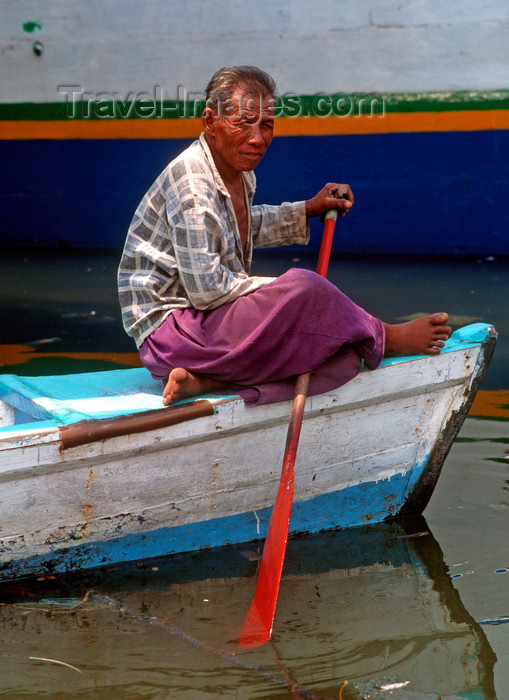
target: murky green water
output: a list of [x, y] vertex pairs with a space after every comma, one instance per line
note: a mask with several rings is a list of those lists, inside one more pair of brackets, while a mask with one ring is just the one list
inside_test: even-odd
[[[284, 698], [288, 697], [425, 699], [436, 698], [509, 698], [509, 420], [509, 408], [498, 408], [498, 420], [469, 417], [448, 458], [425, 517], [410, 523], [319, 535], [290, 542], [278, 602], [273, 643], [258, 650], [239, 652], [233, 642], [253, 595], [259, 552], [255, 545], [126, 566], [94, 576], [11, 584], [0, 587], [0, 698]], [[105, 368], [116, 362], [129, 362], [133, 348], [120, 327], [114, 288], [115, 258], [106, 254], [56, 258], [13, 254], [0, 260], [0, 276], [8, 314], [0, 330], [1, 371], [37, 374]], [[509, 268], [496, 262], [420, 264], [335, 261], [329, 278], [372, 312], [391, 322], [421, 312], [448, 309], [456, 326], [478, 319], [494, 323], [501, 337], [483, 388], [486, 392], [509, 389], [508, 319], [505, 308], [509, 290]], [[285, 259], [260, 262], [257, 273], [278, 274], [288, 264]]]

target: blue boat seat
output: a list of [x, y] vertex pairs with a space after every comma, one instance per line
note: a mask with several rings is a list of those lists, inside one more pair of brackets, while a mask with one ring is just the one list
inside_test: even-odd
[[162, 383], [154, 380], [145, 368], [134, 368], [59, 376], [25, 377], [14, 375], [0, 375], [0, 398], [17, 410], [38, 421], [56, 420], [61, 424], [73, 423], [81, 420], [106, 418], [154, 409], [163, 408], [162, 399]]

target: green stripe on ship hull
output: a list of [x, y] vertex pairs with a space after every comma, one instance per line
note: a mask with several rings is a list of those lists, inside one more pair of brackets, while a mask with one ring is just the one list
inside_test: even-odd
[[[279, 105], [281, 116], [325, 116], [328, 112], [332, 115], [345, 116], [351, 108], [354, 114], [381, 114], [383, 109], [386, 114], [461, 111], [509, 110], [509, 90], [473, 91], [370, 94], [349, 94], [287, 95]], [[0, 121], [54, 121], [59, 120], [154, 119], [159, 118], [172, 119], [200, 116], [204, 105], [200, 102], [140, 100], [136, 101], [108, 100], [78, 100], [72, 105], [62, 102], [40, 103], [0, 103]]]

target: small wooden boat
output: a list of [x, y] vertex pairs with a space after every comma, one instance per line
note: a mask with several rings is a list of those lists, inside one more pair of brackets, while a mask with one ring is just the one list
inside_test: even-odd
[[[208, 396], [167, 407], [161, 405], [161, 383], [153, 381], [144, 368], [39, 378], [2, 375], [0, 384], [0, 580], [51, 572], [72, 570], [264, 538], [278, 483], [291, 402], [247, 408], [239, 396]], [[440, 355], [385, 359], [378, 370], [361, 372], [354, 380], [334, 391], [308, 399], [295, 469], [295, 488], [290, 533], [350, 527], [422, 512], [433, 492], [445, 458], [467, 412], [491, 358], [496, 339], [493, 327], [476, 323], [454, 332]]]

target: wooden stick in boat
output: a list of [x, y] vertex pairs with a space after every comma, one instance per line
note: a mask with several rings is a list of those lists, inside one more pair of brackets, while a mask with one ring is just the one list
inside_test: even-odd
[[85, 420], [64, 426], [60, 430], [61, 449], [64, 450], [97, 441], [129, 434], [143, 432], [180, 423], [189, 420], [200, 417], [213, 415], [215, 411], [213, 404], [206, 400], [198, 400], [184, 404], [135, 413], [129, 415], [110, 418]]

